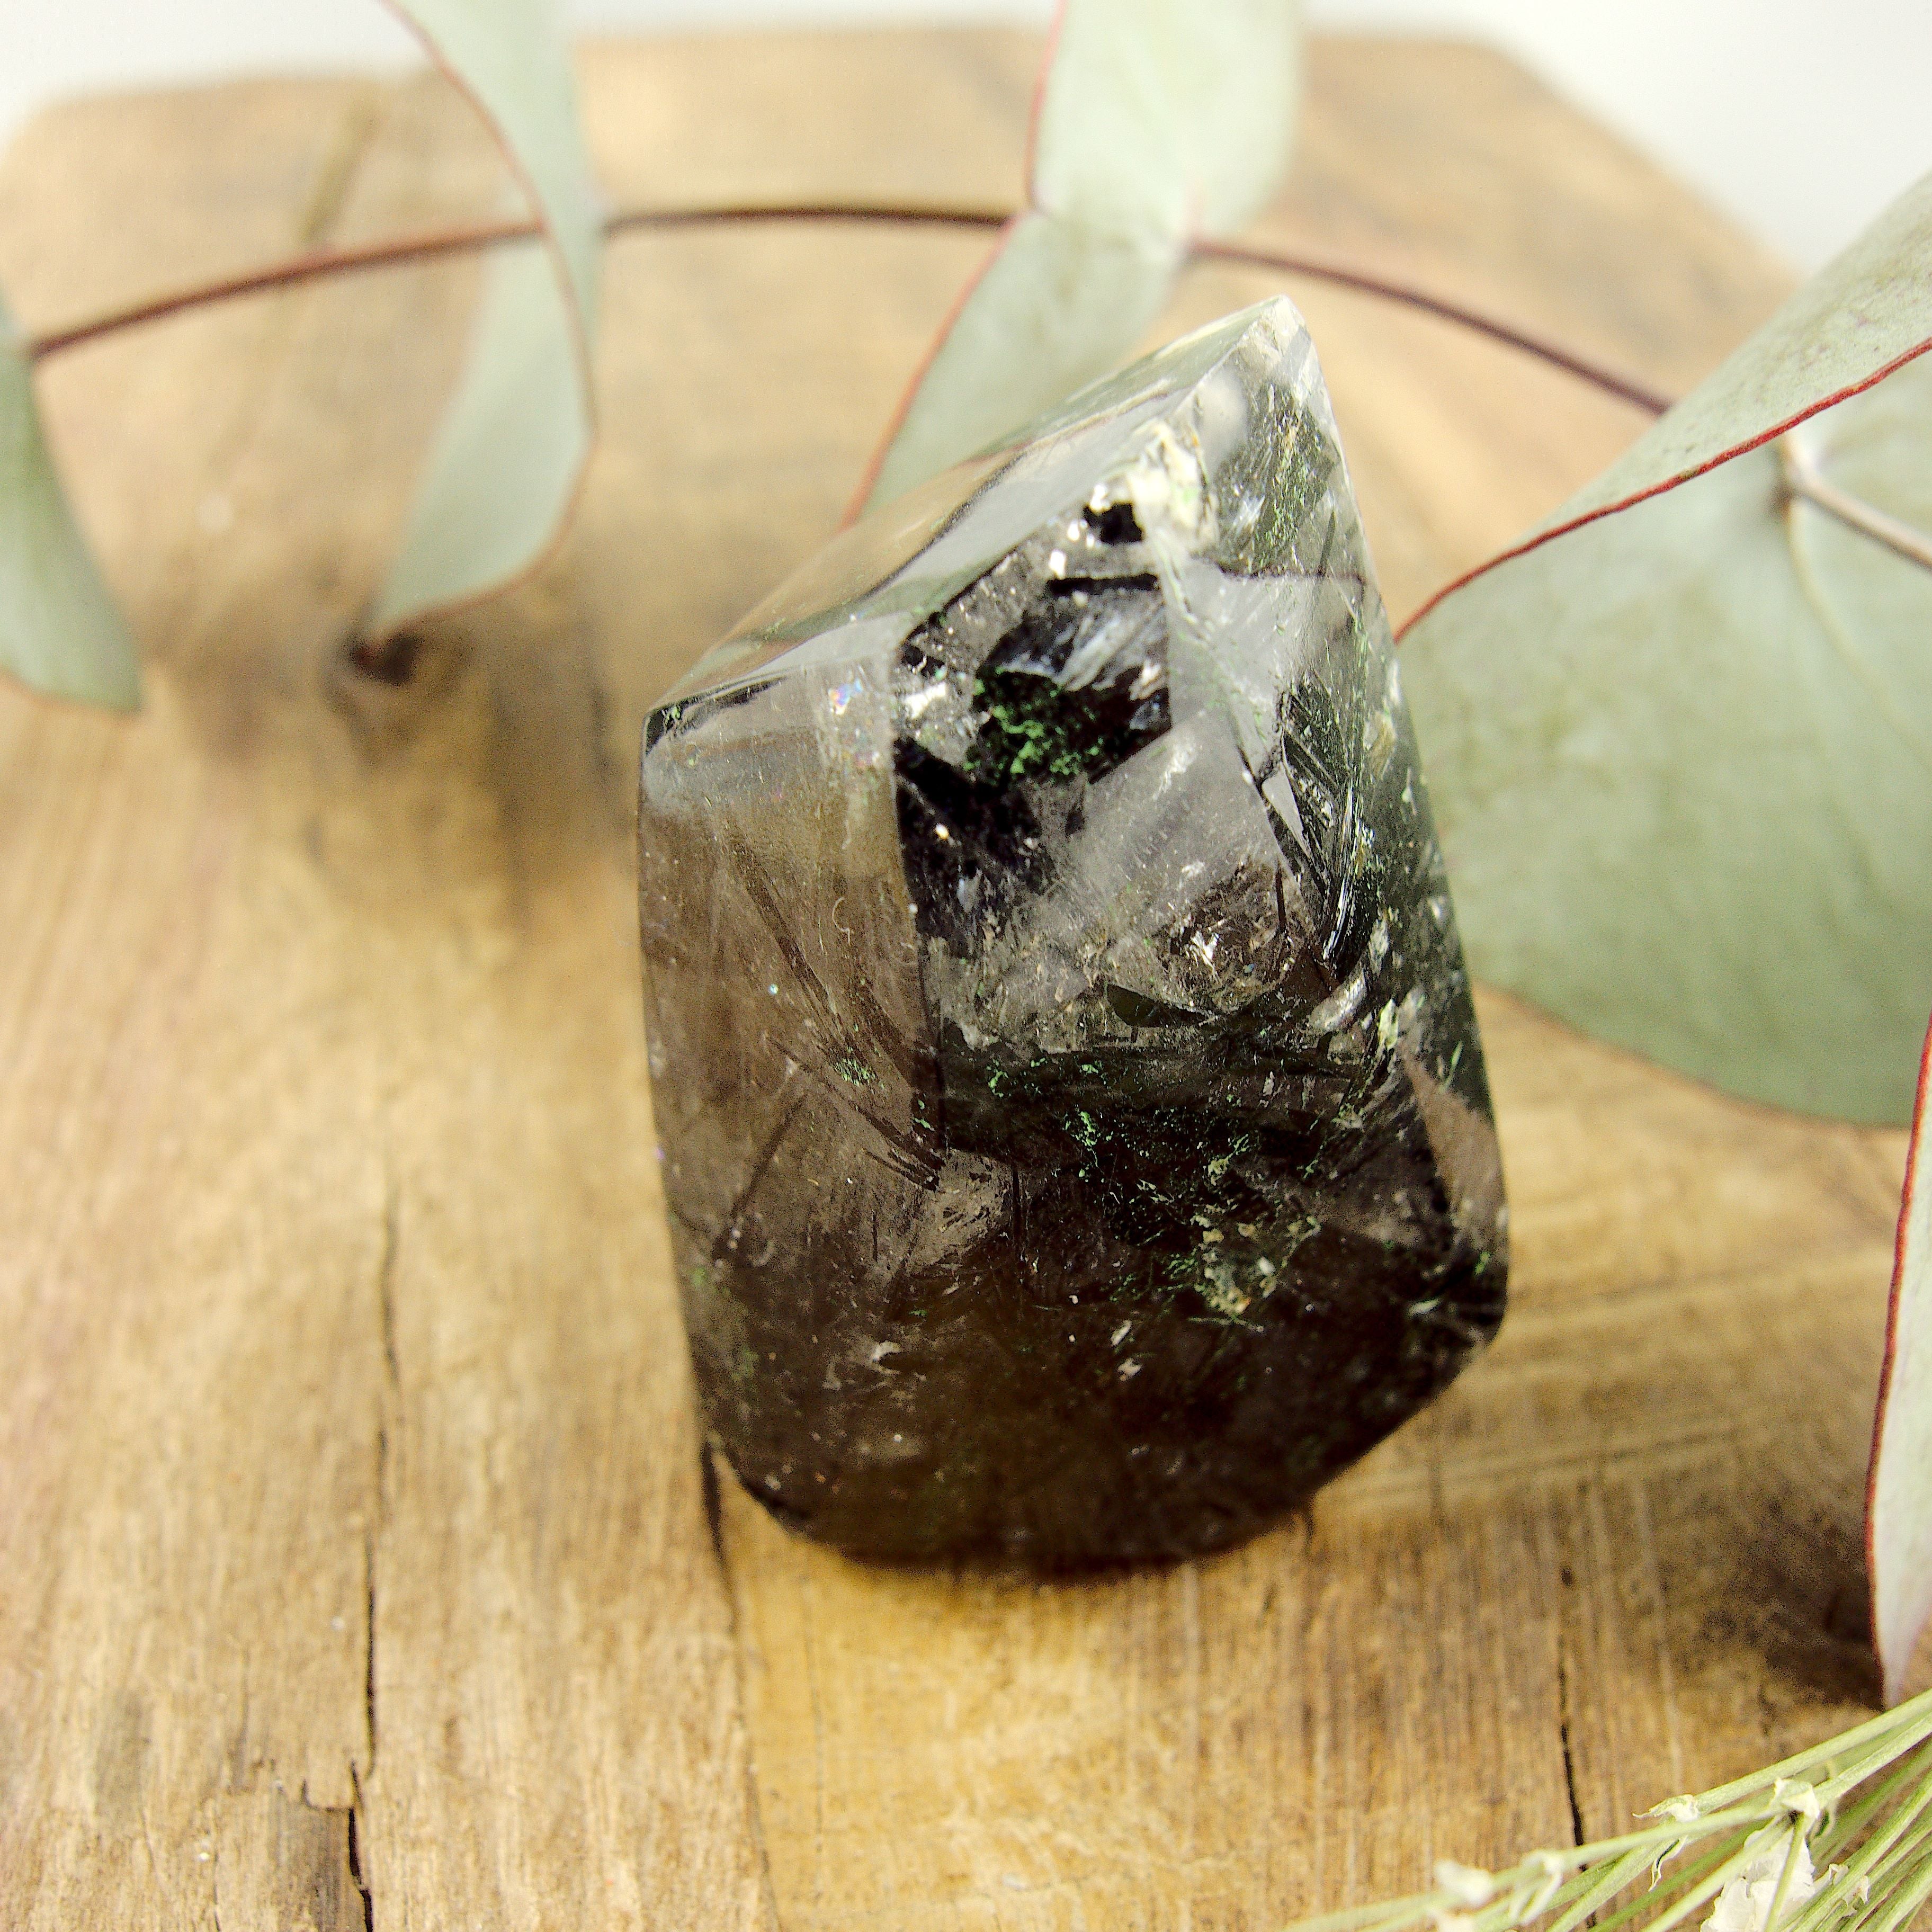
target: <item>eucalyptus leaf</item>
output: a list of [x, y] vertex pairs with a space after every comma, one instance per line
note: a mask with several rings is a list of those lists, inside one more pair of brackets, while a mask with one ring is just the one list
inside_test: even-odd
[[1868, 1498], [1867, 1538], [1873, 1621], [1888, 1704], [1899, 1700], [1916, 1641], [1932, 1614], [1932, 1512], [1928, 1480], [1932, 1480], [1932, 1160], [1928, 1154], [1928, 1085], [1932, 1085], [1932, 1034], [1928, 1034], [1921, 1068], [1900, 1216]]
[[1040, 209], [1100, 228], [1146, 230], [1182, 244], [1194, 236], [1229, 233], [1260, 212], [1276, 190], [1286, 168], [1299, 98], [1300, 5], [1280, 0], [1222, 0], [1207, 7], [1181, 0], [1066, 0], [1055, 32], [1033, 136], [1030, 200]]
[[1042, 79], [1033, 132], [1030, 208], [1010, 225], [942, 334], [907, 400], [874, 476], [868, 501], [886, 502], [1005, 434], [1121, 362], [1154, 321], [1194, 237], [1225, 234], [1251, 218], [1275, 191], [1286, 164], [1300, 87], [1299, 0], [1222, 0], [1210, 7], [1180, 0], [1066, 0]]
[[0, 302], [0, 667], [44, 694], [129, 710], [140, 704], [140, 676], [134, 644], [66, 501], [38, 418], [28, 358], [10, 314]]
[[[1899, 1124], [1910, 1117], [1917, 1052], [1932, 990], [1932, 571], [1816, 502], [1796, 486], [1810, 474], [1906, 529], [1932, 530], [1932, 360], [1908, 360], [1932, 282], [1932, 195], [1923, 184], [1547, 527], [1568, 532], [1513, 554], [1437, 604], [1409, 629], [1401, 658], [1472, 968], [1592, 1032], [1757, 1100], [1861, 1120]], [[1809, 416], [1779, 444], [1764, 434]], [[1732, 454], [1709, 455], [1729, 426]]]
[[543, 226], [546, 246], [507, 248], [490, 266], [465, 371], [442, 422], [410, 515], [401, 548], [378, 599], [370, 627], [376, 635], [393, 634], [434, 610], [476, 600], [529, 573], [554, 548], [567, 520], [595, 439], [590, 362], [601, 241], [601, 209], [579, 122], [568, 46], [550, 0], [391, 0], [490, 122]]
[[1932, 175], [1926, 177], [1891, 206], [1850, 247], [1804, 285], [1772, 318], [1598, 478], [1522, 539], [1433, 597], [1427, 610], [1472, 578], [1574, 529], [1670, 489], [1782, 434], [1810, 416], [1888, 376], [1932, 346]]

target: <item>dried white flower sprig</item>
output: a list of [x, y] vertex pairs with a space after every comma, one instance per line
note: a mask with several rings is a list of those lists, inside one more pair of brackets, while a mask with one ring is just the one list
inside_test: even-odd
[[1932, 1893], [1932, 1691], [1770, 1768], [1707, 1792], [1670, 1800], [1644, 1816], [1662, 1822], [1598, 1843], [1533, 1852], [1510, 1869], [1495, 1873], [1446, 1861], [1436, 1866], [1435, 1891], [1303, 1922], [1291, 1932], [1399, 1932], [1426, 1926], [1438, 1932], [1575, 1932], [1594, 1917], [1596, 1932], [1665, 1932], [1689, 1923], [1709, 1932], [1900, 1932]]

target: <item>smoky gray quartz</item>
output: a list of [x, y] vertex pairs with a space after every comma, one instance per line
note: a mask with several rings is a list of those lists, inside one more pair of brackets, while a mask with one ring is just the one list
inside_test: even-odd
[[653, 1091], [687, 1330], [710, 1436], [749, 1491], [784, 1522], [856, 1554], [1075, 1565], [1179, 1556], [1234, 1543], [1282, 1517], [1441, 1390], [1497, 1328], [1505, 1304], [1505, 1206], [1476, 1020], [1394, 656], [1312, 345], [1296, 310], [1277, 300], [1184, 339], [856, 526], [824, 550], [652, 712], [641, 768], [641, 907]]

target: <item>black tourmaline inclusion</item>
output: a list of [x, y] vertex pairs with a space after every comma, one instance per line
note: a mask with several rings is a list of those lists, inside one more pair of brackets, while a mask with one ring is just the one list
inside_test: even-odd
[[980, 1556], [1058, 1565], [1179, 1556], [1230, 1544], [1277, 1520], [1443, 1388], [1502, 1318], [1506, 1267], [1500, 1168], [1468, 985], [1394, 658], [1312, 346], [1292, 308], [1277, 302], [1190, 338], [1087, 394], [1012, 448], [956, 470], [841, 538], [705, 662], [651, 717], [642, 775], [642, 908], [654, 1089], [692, 1349], [710, 1432], [749, 1490], [784, 1520], [853, 1552], [892, 1557]]

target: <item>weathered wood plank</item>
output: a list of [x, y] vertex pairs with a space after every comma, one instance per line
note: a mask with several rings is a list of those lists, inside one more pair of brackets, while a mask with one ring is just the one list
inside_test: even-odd
[[[757, 1924], [765, 1919], [722, 1591], [710, 1545], [658, 1218], [634, 976], [628, 851], [592, 727], [600, 698], [583, 651], [556, 646], [554, 597], [434, 641], [412, 690], [364, 689], [340, 661], [460, 340], [470, 272], [308, 290], [79, 357], [49, 396], [65, 449], [119, 437], [99, 494], [81, 455], [80, 495], [150, 647], [151, 708], [130, 726], [7, 700], [9, 786], [34, 804], [0, 827], [8, 885], [49, 938], [8, 958], [27, 1052], [10, 1060], [8, 1151], [38, 1152], [49, 1185], [8, 1196], [7, 1280], [27, 1360], [52, 1382], [7, 1458], [28, 1486], [6, 1552], [9, 1712], [34, 1756], [12, 1766], [0, 1918], [10, 1924], [363, 1923], [354, 1876], [399, 1920]], [[412, 226], [493, 194], [496, 166], [442, 88], [384, 96], [338, 179], [326, 232]], [[329, 158], [364, 98], [324, 89], [263, 104]], [[82, 232], [111, 232], [139, 178], [94, 173]], [[184, 185], [212, 231], [235, 188], [233, 161]], [[266, 254], [302, 238], [312, 202], [305, 181], [263, 238]], [[190, 157], [205, 101], [175, 101], [174, 145]], [[56, 118], [36, 136], [43, 179], [64, 132]], [[63, 292], [21, 276], [44, 314]]]
[[[430, 632], [401, 688], [352, 674], [341, 650], [372, 588], [459, 346], [476, 277], [460, 263], [240, 304], [74, 356], [46, 374], [52, 430], [151, 667], [150, 708], [128, 724], [0, 696], [0, 1924], [351, 1927], [376, 1924], [1249, 1928], [1586, 1828], [1828, 1726], [1874, 1691], [1858, 1620], [1858, 1498], [1900, 1147], [1738, 1106], [1576, 1040], [1504, 1000], [1484, 1005], [1516, 1210], [1516, 1302], [1500, 1342], [1444, 1402], [1320, 1498], [1305, 1522], [1214, 1562], [1068, 1588], [859, 1569], [789, 1539], [724, 1481], [722, 1568], [706, 1527], [645, 1098], [626, 831], [634, 731], [646, 698], [829, 530], [904, 376], [983, 244], [956, 233], [743, 230], [627, 238], [611, 254], [601, 362], [607, 438], [564, 558], [526, 591]], [[1781, 271], [1505, 64], [1468, 48], [1321, 44], [1297, 184], [1259, 232], [1368, 260], [1539, 324], [1660, 383], [1688, 383], [1778, 298]], [[0, 283], [37, 324], [286, 249], [490, 209], [499, 169], [441, 87], [264, 84], [62, 110], [0, 166]], [[991, 34], [698, 40], [598, 48], [584, 66], [593, 146], [614, 202], [900, 195], [997, 202], [1016, 194], [1034, 44]], [[1415, 316], [1298, 285], [1318, 333], [1391, 601], [1400, 609], [1580, 482], [1635, 428], [1630, 411]], [[1167, 327], [1254, 298], [1266, 278], [1224, 270], [1191, 277]]]

